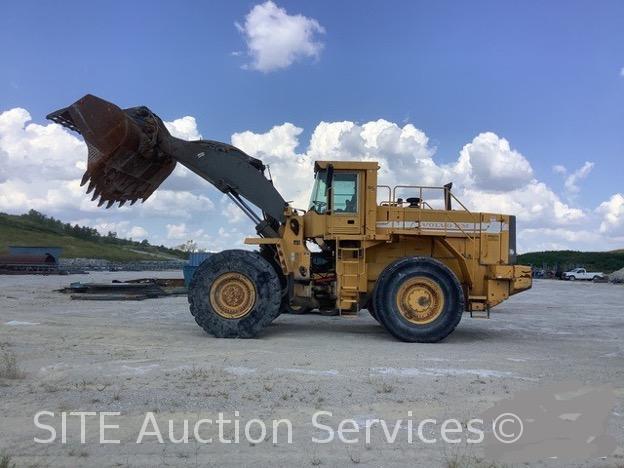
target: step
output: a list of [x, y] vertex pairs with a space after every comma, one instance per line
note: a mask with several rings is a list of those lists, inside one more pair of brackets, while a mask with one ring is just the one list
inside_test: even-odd
[[480, 319], [489, 319], [490, 317], [490, 313], [489, 309], [485, 309], [487, 310], [479, 311], [470, 311], [470, 316], [471, 318]]
[[469, 300], [472, 301], [480, 302], [484, 302], [487, 300], [487, 296], [477, 296], [471, 295], [470, 297], [469, 295]]
[[353, 311], [347, 310], [341, 310], [340, 312], [340, 316], [349, 318], [358, 317], [358, 312], [357, 310]]

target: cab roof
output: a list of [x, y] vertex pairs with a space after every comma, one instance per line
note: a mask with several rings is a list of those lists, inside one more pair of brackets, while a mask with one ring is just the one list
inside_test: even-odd
[[314, 168], [315, 172], [322, 169], [326, 169], [329, 165], [333, 166], [335, 170], [379, 170], [379, 164], [375, 161], [315, 161], [315, 165]]

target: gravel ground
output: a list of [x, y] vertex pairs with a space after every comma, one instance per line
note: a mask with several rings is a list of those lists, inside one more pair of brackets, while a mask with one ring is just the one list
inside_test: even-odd
[[[394, 444], [387, 442], [379, 425], [372, 426], [370, 444], [361, 430], [358, 443], [348, 444], [337, 440], [326, 444], [312, 443], [312, 437], [325, 438], [328, 430], [313, 426], [312, 417], [316, 411], [331, 411], [318, 421], [336, 430], [342, 418], [351, 418], [359, 423], [375, 417], [393, 423], [410, 415], [417, 421], [428, 418], [468, 420], [518, 391], [573, 379], [590, 385], [613, 384], [617, 401], [610, 418], [608, 432], [617, 439], [619, 447], [611, 457], [586, 460], [582, 466], [624, 466], [624, 442], [624, 285], [537, 280], [532, 290], [515, 297], [495, 308], [491, 320], [464, 318], [455, 332], [444, 342], [430, 345], [395, 342], [364, 310], [357, 318], [306, 316], [282, 316], [257, 340], [218, 340], [207, 335], [193, 322], [184, 296], [136, 302], [80, 302], [53, 291], [73, 281], [105, 281], [153, 276], [166, 277], [178, 276], [172, 272], [99, 273], [66, 277], [0, 276], [0, 345], [2, 354], [0, 386], [1, 429], [0, 446], [20, 466], [268, 466], [406, 466], [486, 466], [479, 445], [408, 442], [403, 425]], [[85, 444], [80, 443], [79, 416], [67, 416], [66, 444], [61, 442], [62, 411], [120, 412], [105, 422], [121, 426], [104, 434], [107, 439], [120, 439], [120, 444], [99, 444], [99, 418], [86, 416]], [[152, 412], [164, 439], [161, 445], [155, 435], [146, 435], [141, 443], [135, 443], [148, 412]], [[233, 423], [226, 424], [222, 438], [233, 439], [238, 432], [241, 443], [220, 443], [215, 420], [219, 414], [240, 421], [238, 431]], [[57, 440], [47, 444], [35, 443], [33, 438], [47, 439], [51, 432], [35, 426], [33, 418], [38, 411], [51, 411], [39, 421], [56, 428]], [[286, 425], [280, 425], [274, 442], [271, 421], [282, 418], [292, 420], [293, 444], [287, 444]], [[189, 421], [190, 442], [177, 444], [170, 440], [168, 421], [173, 421], [173, 439], [181, 436], [185, 419]], [[214, 421], [201, 427], [201, 438], [213, 437], [213, 443], [201, 443], [192, 436], [195, 423], [205, 417]], [[259, 423], [250, 426], [251, 443], [244, 434], [244, 426], [253, 418], [262, 419], [269, 431], [262, 442]], [[541, 466], [571, 466], [552, 459], [533, 464]]]

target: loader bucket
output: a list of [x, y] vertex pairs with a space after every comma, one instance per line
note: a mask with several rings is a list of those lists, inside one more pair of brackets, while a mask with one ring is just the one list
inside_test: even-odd
[[127, 202], [134, 204], [138, 199], [145, 201], [172, 172], [176, 163], [174, 159], [164, 152], [160, 146], [161, 138], [170, 136], [161, 120], [145, 107], [136, 107], [123, 110], [114, 104], [92, 95], [86, 95], [68, 107], [52, 112], [47, 118], [83, 135], [88, 151], [87, 168], [80, 185], [88, 184], [87, 194], [93, 192], [92, 200], [99, 198], [98, 207], [106, 203], [108, 208], [118, 201], [121, 207]]

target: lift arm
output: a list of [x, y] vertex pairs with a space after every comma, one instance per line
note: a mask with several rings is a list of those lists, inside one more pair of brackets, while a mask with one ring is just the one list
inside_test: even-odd
[[[264, 176], [265, 165], [261, 161], [226, 143], [208, 140], [187, 141], [172, 137], [161, 119], [146, 107], [134, 107], [123, 110], [114, 104], [92, 95], [86, 95], [68, 107], [52, 112], [47, 118], [81, 134], [84, 138], [89, 151], [87, 169], [83, 177], [81, 185], [89, 184], [87, 193], [93, 192], [93, 201], [99, 197], [99, 206], [107, 202], [107, 209], [118, 201], [120, 207], [127, 202], [146, 201], [171, 173], [178, 162], [209, 182], [232, 199], [255, 223], [258, 233], [266, 237], [275, 237], [278, 227], [284, 220], [284, 210], [287, 204], [270, 180]], [[245, 199], [263, 212], [263, 220], [248, 205]]]

